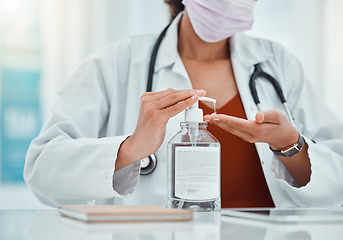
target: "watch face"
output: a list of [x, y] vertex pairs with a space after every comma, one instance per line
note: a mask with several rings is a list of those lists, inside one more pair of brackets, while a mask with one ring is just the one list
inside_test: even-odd
[[270, 149], [278, 156], [285, 156], [290, 158], [299, 153], [302, 149], [303, 143], [303, 139], [301, 135], [299, 133], [299, 138], [297, 143], [294, 144], [294, 145], [287, 148], [283, 150], [279, 151], [273, 150], [271, 147]]
[[296, 147], [298, 146], [294, 146], [284, 151], [281, 152], [287, 156], [287, 157], [291, 157], [299, 153], [301, 151]]

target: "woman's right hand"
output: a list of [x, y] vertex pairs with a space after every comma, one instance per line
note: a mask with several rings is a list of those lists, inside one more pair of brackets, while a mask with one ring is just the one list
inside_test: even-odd
[[166, 90], [157, 92], [145, 92], [141, 98], [141, 103], [139, 117], [135, 131], [132, 136], [129, 137], [124, 141], [120, 147], [116, 163], [116, 170], [120, 169], [144, 158], [156, 152], [162, 144], [165, 136], [167, 122], [172, 117], [178, 114], [195, 103], [199, 97], [204, 97], [207, 93], [203, 90], [196, 90], [192, 89], [186, 90], [175, 90], [170, 88]]

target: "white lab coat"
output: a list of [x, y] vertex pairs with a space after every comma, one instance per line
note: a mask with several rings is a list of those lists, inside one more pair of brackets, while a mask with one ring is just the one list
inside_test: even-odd
[[[156, 153], [158, 160], [157, 168], [151, 175], [140, 176], [140, 162], [136, 162], [116, 172], [115, 165], [118, 150], [122, 142], [134, 132], [138, 118], [141, 96], [146, 90], [149, 63], [151, 54], [157, 35], [149, 35], [126, 38], [110, 44], [88, 58], [78, 69], [59, 91], [55, 99], [51, 114], [38, 137], [32, 141], [27, 156], [24, 174], [26, 182], [41, 202], [51, 206], [66, 204], [80, 204], [95, 200], [97, 204], [140, 204], [165, 206], [167, 199], [167, 141], [179, 131], [179, 124], [183, 119], [183, 112], [168, 121], [165, 141]], [[282, 162], [270, 150], [266, 143], [255, 143], [259, 155], [265, 177], [276, 207], [315, 206], [340, 206], [343, 202], [343, 124], [314, 92], [306, 79], [300, 63], [280, 45], [266, 40], [255, 39], [240, 33], [230, 38], [231, 50], [231, 59], [238, 88], [248, 120], [254, 119], [257, 109], [249, 90], [248, 83], [254, 64], [262, 62], [262, 69], [275, 77], [282, 87], [292, 113], [295, 119], [297, 129], [304, 137], [309, 146], [308, 152], [311, 162], [312, 173], [310, 182], [304, 187], [298, 188]], [[192, 85], [177, 50], [177, 28], [178, 16], [168, 31], [159, 49], [154, 74], [153, 91], [164, 90], [170, 87], [177, 89], [191, 89]], [[267, 81], [259, 80], [257, 90], [264, 110], [273, 109], [284, 110], [273, 88]]]

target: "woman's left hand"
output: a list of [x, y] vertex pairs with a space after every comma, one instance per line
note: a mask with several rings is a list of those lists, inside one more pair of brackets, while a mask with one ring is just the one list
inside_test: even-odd
[[298, 138], [298, 132], [291, 124], [288, 120], [286, 115], [284, 112], [277, 110], [271, 110], [267, 111], [262, 111], [257, 113], [254, 120], [248, 120], [230, 116], [221, 114], [217, 114], [209, 115], [204, 116], [204, 120], [212, 123], [237, 136], [250, 143], [261, 142], [268, 143], [270, 147], [274, 150], [280, 150], [292, 145], [297, 142]]

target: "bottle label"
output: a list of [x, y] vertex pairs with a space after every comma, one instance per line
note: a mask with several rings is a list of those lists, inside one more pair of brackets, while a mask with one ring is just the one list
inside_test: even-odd
[[213, 199], [220, 196], [220, 147], [175, 147], [175, 196], [181, 198], [195, 200]]

